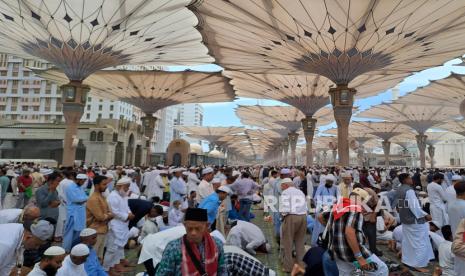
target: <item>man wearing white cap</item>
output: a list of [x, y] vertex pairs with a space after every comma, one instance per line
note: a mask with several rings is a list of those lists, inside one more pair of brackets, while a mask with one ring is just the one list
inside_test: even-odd
[[[337, 181], [336, 177], [332, 174], [329, 174], [324, 177], [325, 183], [319, 185], [316, 192], [315, 191], [314, 199], [316, 207], [315, 217], [317, 218], [321, 210], [325, 208], [333, 205], [336, 201], [339, 194], [339, 190], [336, 185]], [[316, 247], [318, 237], [320, 233], [324, 231], [324, 226], [318, 221], [320, 220], [316, 220], [312, 232], [311, 245]]]
[[36, 263], [32, 271], [26, 275], [31, 276], [44, 276], [55, 275], [60, 267], [62, 266], [62, 263], [66, 255], [66, 253], [64, 249], [58, 246], [51, 246], [44, 252], [40, 262]]
[[191, 191], [197, 191], [200, 180], [198, 179], [197, 172], [197, 168], [192, 166], [192, 167], [189, 168], [188, 181], [187, 186], [188, 184], [188, 193], [189, 195]]
[[47, 243], [48, 240], [52, 237], [54, 229], [53, 225], [49, 222], [45, 220], [29, 221], [22, 224], [15, 223], [1, 224], [0, 227], [0, 247], [0, 275], [9, 275], [15, 265], [21, 267], [23, 264], [23, 250], [35, 250]]
[[57, 276], [86, 276], [88, 275], [85, 270], [84, 264], [89, 256], [90, 252], [87, 245], [81, 243], [74, 246], [71, 250], [70, 255], [66, 256], [63, 263], [62, 267], [57, 271]]
[[214, 180], [213, 179], [213, 172], [214, 172], [213, 168], [209, 167], [202, 169], [202, 180], [199, 185], [198, 187], [197, 196], [197, 202], [199, 202], [199, 203], [205, 198], [214, 192], [213, 186], [211, 185], [210, 181]]
[[115, 216], [113, 218], [109, 223], [109, 231], [107, 235], [106, 248], [108, 248], [104, 257], [103, 265], [106, 271], [120, 262], [120, 260], [124, 259], [124, 248], [130, 236], [130, 232], [128, 228], [129, 222], [134, 218], [134, 214], [132, 214], [128, 205], [128, 196], [131, 179], [124, 177], [117, 181], [115, 188], [107, 198], [111, 213]]
[[69, 170], [64, 170], [63, 173], [64, 178], [59, 184], [57, 188], [58, 196], [60, 201], [59, 210], [59, 215], [56, 227], [55, 236], [55, 241], [60, 241], [62, 236], [63, 236], [64, 228], [67, 216], [67, 204], [66, 193], [67, 187], [73, 184], [76, 177], [76, 172]]
[[286, 178], [281, 181], [282, 194], [280, 200], [280, 213], [283, 218], [281, 240], [283, 268], [284, 272], [290, 273], [293, 267], [293, 259], [292, 254], [294, 247], [296, 254], [296, 261], [301, 265], [305, 252], [304, 246], [305, 242], [306, 227], [307, 208], [305, 195], [302, 191], [296, 188], [290, 178]]
[[352, 177], [350, 173], [348, 172], [344, 172], [341, 174], [342, 182], [338, 187], [339, 189], [340, 195], [345, 198], [349, 198], [349, 196], [351, 193], [353, 189]]
[[217, 189], [217, 190], [207, 197], [199, 204], [199, 208], [208, 210], [207, 211], [208, 219], [209, 224], [212, 231], [216, 230], [216, 219], [220, 204], [229, 195], [227, 194], [232, 194], [232, 193], [231, 189], [227, 186], [222, 186]]
[[177, 201], [183, 202], [187, 194], [187, 186], [183, 178], [182, 177], [182, 173], [184, 170], [184, 168], [174, 168], [176, 169], [172, 169], [173, 174], [173, 178], [170, 181], [170, 205], [173, 205], [174, 202]]
[[87, 176], [84, 174], [78, 174], [76, 177], [76, 182], [68, 186], [65, 191], [67, 202], [67, 215], [63, 238], [63, 246], [68, 253], [74, 244], [76, 243], [79, 237], [79, 233], [86, 227], [86, 203], [88, 198], [82, 187], [87, 180]]
[[88, 275], [97, 276], [106, 276], [108, 275], [105, 271], [101, 265], [98, 257], [96, 252], [93, 247], [97, 242], [97, 230], [90, 228], [86, 228], [81, 231], [80, 235], [81, 243], [86, 245], [89, 250], [89, 254], [86, 261], [84, 265], [85, 269]]

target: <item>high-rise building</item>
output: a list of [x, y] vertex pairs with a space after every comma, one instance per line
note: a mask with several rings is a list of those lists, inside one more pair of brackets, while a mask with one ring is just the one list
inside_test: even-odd
[[[177, 116], [175, 120], [175, 125], [196, 126], [203, 126], [203, 108], [201, 104], [181, 104], [175, 106], [177, 109]], [[183, 132], [175, 131], [175, 138], [181, 138], [186, 140], [190, 143], [195, 143], [200, 144], [202, 140], [189, 137]]]
[[154, 152], [159, 153], [164, 153], [166, 150], [169, 144], [173, 139], [174, 135], [174, 121], [176, 113], [176, 106], [171, 106], [161, 110], [158, 122], [159, 124], [159, 128], [157, 137], [157, 141], [154, 146]]
[[57, 85], [34, 76], [32, 72], [26, 67], [45, 68], [49, 67], [49, 64], [34, 60], [18, 58], [5, 54], [0, 54], [0, 116], [4, 119], [26, 122], [30, 123], [37, 122], [48, 122], [63, 121], [61, 98], [61, 91], [57, 89]]
[[[26, 67], [40, 68], [44, 69], [50, 67], [50, 64], [30, 59], [24, 59], [5, 54], [0, 54], [0, 115], [2, 118], [21, 122], [34, 123], [41, 123], [60, 122], [64, 120], [62, 111], [61, 92], [55, 84], [35, 76], [31, 70]], [[81, 122], [96, 122], [97, 119], [124, 119], [135, 122], [140, 124], [140, 119], [143, 115], [141, 110], [129, 104], [122, 102], [99, 98], [89, 94], [83, 116]]]
[[199, 104], [181, 104], [169, 107], [162, 110], [159, 117], [159, 132], [157, 138], [157, 142], [154, 147], [154, 152], [161, 153], [165, 152], [170, 142], [176, 138], [181, 138], [186, 140], [190, 143], [195, 143], [200, 144], [201, 140], [189, 137], [184, 133], [177, 131], [173, 126], [180, 125], [192, 125], [201, 126], [203, 123], [203, 107]]
[[98, 119], [124, 119], [135, 122], [141, 124], [140, 119], [143, 115], [143, 112], [138, 108], [130, 104], [124, 102], [105, 99], [100, 98], [95, 96], [89, 95], [87, 99], [86, 105], [83, 116], [81, 119], [82, 122], [94, 122]]

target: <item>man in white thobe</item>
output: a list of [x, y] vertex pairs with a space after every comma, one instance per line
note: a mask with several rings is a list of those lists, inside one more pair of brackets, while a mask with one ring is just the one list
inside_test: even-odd
[[[446, 210], [456, 199], [456, 192], [454, 186], [457, 183], [462, 181], [462, 177], [460, 175], [454, 174], [451, 178], [452, 183], [453, 184], [446, 188], [445, 192], [446, 202]], [[449, 216], [449, 221], [451, 225], [452, 223], [451, 218]]]
[[202, 169], [202, 180], [199, 185], [198, 187], [197, 196], [197, 202], [202, 202], [204, 198], [205, 198], [214, 192], [214, 190], [212, 184], [210, 183], [213, 179], [214, 173], [213, 175], [214, 170], [210, 167], [209, 167]]
[[128, 196], [131, 179], [123, 176], [116, 184], [115, 188], [107, 198], [107, 200], [110, 210], [114, 217], [109, 223], [109, 231], [107, 235], [106, 248], [106, 253], [104, 257], [103, 266], [107, 272], [112, 267], [120, 263], [120, 260], [124, 259], [124, 247], [130, 237], [130, 232], [128, 228], [129, 221], [134, 218], [134, 214], [132, 214], [128, 205]]
[[200, 180], [198, 179], [196, 171], [197, 171], [196, 167], [190, 167], [190, 170], [188, 174], [188, 180], [187, 184], [188, 188], [188, 193], [189, 195], [191, 191], [196, 191], [197, 193], [198, 186], [200, 182]]
[[402, 185], [397, 190], [397, 197], [398, 199], [397, 206], [399, 210], [400, 220], [402, 224], [402, 262], [407, 265], [421, 272], [427, 272], [426, 266], [427, 267], [430, 260], [434, 259], [434, 255], [431, 243], [429, 242], [429, 225], [425, 221], [431, 221], [431, 216], [422, 210], [420, 203], [413, 189], [413, 181], [409, 174], [405, 173], [399, 174], [399, 180]]
[[233, 225], [227, 236], [226, 241], [227, 244], [236, 246], [245, 250], [252, 255], [256, 255], [256, 250], [262, 252], [266, 253], [270, 250], [270, 246], [267, 242], [265, 236], [260, 228], [254, 224], [249, 222], [238, 220], [235, 225]]
[[163, 197], [163, 193], [165, 186], [162, 179], [162, 174], [167, 174], [167, 171], [161, 170], [155, 170], [148, 173], [144, 179], [144, 180], [146, 184], [146, 188], [145, 193], [147, 197], [150, 201], [153, 197], [159, 197], [161, 200]]
[[87, 245], [81, 244], [76, 244], [71, 250], [70, 255], [66, 256], [61, 267], [57, 272], [56, 276], [86, 276], [88, 275], [85, 269], [85, 263], [90, 253], [90, 251]]
[[174, 168], [176, 169], [172, 169], [173, 176], [171, 180], [170, 181], [170, 205], [173, 206], [174, 201], [179, 201], [180, 203], [184, 202], [187, 196], [187, 185], [184, 180], [182, 176], [182, 174], [184, 170], [184, 168]]
[[441, 185], [444, 180], [444, 175], [440, 173], [436, 173], [433, 177], [433, 181], [427, 185], [427, 191], [429, 199], [430, 205], [430, 210], [431, 216], [433, 221], [439, 225], [436, 225], [440, 228], [445, 225], [449, 225], [449, 220], [446, 207], [446, 203], [447, 199], [446, 198], [445, 191]]

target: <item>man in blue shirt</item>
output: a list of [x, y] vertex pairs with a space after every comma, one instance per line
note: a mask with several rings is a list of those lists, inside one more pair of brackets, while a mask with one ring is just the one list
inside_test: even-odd
[[207, 210], [208, 222], [212, 231], [216, 230], [216, 224], [215, 222], [218, 211], [222, 201], [227, 198], [228, 194], [232, 193], [230, 188], [226, 186], [220, 186], [215, 192], [208, 196], [200, 203], [199, 208]]
[[65, 191], [67, 202], [66, 206], [67, 208], [67, 213], [66, 224], [63, 237], [63, 246], [66, 251], [69, 252], [75, 243], [76, 245], [79, 238], [79, 234], [86, 226], [86, 203], [88, 198], [85, 192], [81, 187], [86, 181], [88, 177], [84, 174], [78, 174], [76, 177], [76, 182], [66, 187]]
[[98, 276], [107, 276], [108, 274], [101, 265], [96, 253], [96, 252], [93, 248], [97, 241], [97, 233], [95, 229], [90, 228], [86, 228], [80, 232], [80, 237], [81, 243], [87, 245], [89, 249], [89, 254], [84, 265], [87, 275]]

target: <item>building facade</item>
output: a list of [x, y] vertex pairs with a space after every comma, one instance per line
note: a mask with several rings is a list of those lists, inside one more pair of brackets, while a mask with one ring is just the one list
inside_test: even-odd
[[165, 108], [160, 111], [159, 127], [159, 131], [157, 137], [157, 142], [153, 146], [153, 152], [158, 153], [164, 153], [166, 150], [169, 144], [173, 139], [174, 135], [174, 125], [175, 117], [177, 114], [177, 110], [176, 106], [172, 106]]
[[[91, 123], [81, 123], [79, 127], [78, 135], [75, 146], [76, 148], [76, 161], [88, 164], [97, 164], [106, 166], [115, 165], [134, 165], [138, 166], [146, 164], [147, 151], [146, 140], [143, 127], [139, 124], [123, 119], [119, 120], [115, 119], [102, 119]], [[54, 159], [60, 164], [62, 160], [63, 152], [63, 139], [66, 127], [65, 123], [15, 123], [8, 125], [0, 126], [0, 159]]]
[[[201, 104], [196, 104], [192, 103], [190, 104], [185, 104], [175, 105], [176, 109], [177, 115], [175, 119], [174, 125], [195, 126], [203, 126], [203, 114], [204, 110]], [[184, 133], [179, 131], [174, 131], [174, 138], [179, 139], [183, 139], [189, 142], [189, 143], [193, 143], [200, 144], [202, 140], [193, 138], [188, 136]]]
[[18, 58], [4, 54], [0, 54], [0, 115], [2, 119], [12, 120], [30, 123], [42, 123], [59, 122], [63, 121], [61, 97], [61, 93], [56, 84], [46, 81], [34, 76], [32, 72], [26, 67], [47, 68], [49, 64], [34, 60], [30, 60]]

